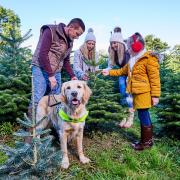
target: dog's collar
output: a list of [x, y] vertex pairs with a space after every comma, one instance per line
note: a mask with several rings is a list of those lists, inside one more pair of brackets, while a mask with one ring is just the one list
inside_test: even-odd
[[89, 113], [89, 111], [85, 112], [87, 113], [85, 114], [81, 117], [76, 119], [73, 119], [66, 114], [61, 108], [58, 113], [58, 114], [60, 117], [62, 119], [67, 122], [71, 122], [75, 123], [84, 122], [87, 117]]

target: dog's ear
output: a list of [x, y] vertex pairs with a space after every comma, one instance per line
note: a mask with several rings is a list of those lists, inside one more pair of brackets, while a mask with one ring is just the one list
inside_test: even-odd
[[88, 101], [90, 97], [90, 96], [92, 93], [91, 89], [90, 89], [86, 83], [87, 82], [83, 82], [84, 90], [83, 98], [83, 102], [85, 105]]
[[61, 89], [61, 101], [65, 103], [67, 103], [67, 99], [65, 94], [66, 84], [67, 83], [63, 83]]

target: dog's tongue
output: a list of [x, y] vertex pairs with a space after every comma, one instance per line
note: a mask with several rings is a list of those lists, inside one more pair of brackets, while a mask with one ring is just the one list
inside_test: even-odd
[[72, 104], [74, 105], [78, 105], [79, 104], [78, 100], [74, 99], [76, 100], [72, 100]]

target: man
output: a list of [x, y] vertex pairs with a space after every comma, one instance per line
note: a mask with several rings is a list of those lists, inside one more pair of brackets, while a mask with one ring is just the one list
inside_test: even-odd
[[95, 72], [98, 68], [99, 67], [94, 67], [88, 64], [86, 61], [95, 61], [97, 64], [98, 60], [98, 54], [96, 50], [96, 38], [93, 32], [93, 29], [91, 28], [89, 28], [87, 35], [86, 35], [84, 44], [76, 51], [75, 50], [74, 56], [73, 69], [75, 74], [78, 78], [78, 79], [86, 81], [89, 79], [88, 72]]
[[[45, 25], [41, 27], [39, 41], [36, 48], [32, 61], [32, 70], [33, 82], [32, 86], [34, 91], [34, 97], [35, 109], [40, 99], [45, 95], [48, 85], [54, 94], [59, 94], [61, 86], [61, 71], [63, 67], [70, 76], [72, 80], [77, 79], [74, 74], [72, 69], [70, 65], [70, 55], [73, 45], [73, 40], [78, 38], [85, 30], [85, 26], [82, 20], [78, 18], [73, 18], [66, 27], [66, 25], [62, 23], [56, 25]], [[28, 110], [28, 114], [31, 118], [32, 115], [32, 97]]]

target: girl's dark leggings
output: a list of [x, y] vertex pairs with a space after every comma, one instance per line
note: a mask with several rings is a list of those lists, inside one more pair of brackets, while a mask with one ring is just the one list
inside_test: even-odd
[[148, 109], [137, 109], [138, 113], [138, 117], [140, 120], [141, 125], [144, 126], [151, 126], [151, 120], [150, 115]]

